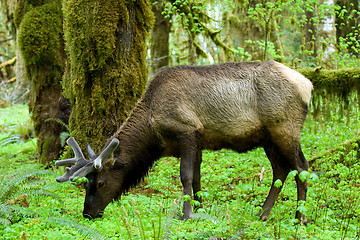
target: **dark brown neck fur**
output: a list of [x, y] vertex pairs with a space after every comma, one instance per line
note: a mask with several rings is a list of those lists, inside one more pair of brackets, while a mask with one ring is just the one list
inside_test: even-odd
[[136, 186], [148, 173], [149, 170], [153, 164], [161, 155], [161, 148], [158, 139], [149, 122], [150, 116], [150, 109], [144, 101], [140, 101], [137, 105], [127, 120], [113, 136], [119, 139], [120, 143], [118, 149], [115, 153], [116, 161], [114, 165], [114, 170], [120, 170], [124, 175], [123, 189], [120, 189], [121, 193], [128, 191], [132, 187]]

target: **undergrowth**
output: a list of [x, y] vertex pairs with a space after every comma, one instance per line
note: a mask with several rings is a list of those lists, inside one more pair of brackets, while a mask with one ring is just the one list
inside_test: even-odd
[[[88, 220], [82, 217], [83, 202], [85, 193], [83, 189], [70, 183], [59, 184], [55, 182], [55, 176], [62, 175], [62, 169], [43, 170], [37, 163], [35, 152], [36, 142], [32, 137], [5, 142], [8, 137], [21, 135], [19, 126], [28, 120], [27, 109], [23, 104], [0, 110], [0, 139], [4, 144], [0, 146], [0, 225], [0, 235], [4, 239], [18, 239], [22, 236], [28, 239], [188, 239], [359, 239], [360, 235], [360, 167], [358, 146], [353, 146], [352, 151], [337, 151], [332, 154], [321, 157], [312, 163], [308, 177], [309, 186], [307, 202], [296, 203], [296, 186], [293, 175], [289, 176], [268, 221], [260, 221], [256, 215], [267, 195], [272, 181], [272, 167], [261, 148], [242, 154], [223, 149], [219, 151], [204, 151], [202, 169], [202, 190], [200, 194], [203, 199], [203, 207], [196, 212], [191, 220], [181, 221], [181, 214], [183, 197], [179, 173], [179, 160], [175, 158], [164, 158], [156, 162], [144, 181], [118, 201], [112, 203], [107, 207], [103, 219]], [[339, 146], [339, 144], [354, 137], [358, 132], [358, 112], [350, 114], [351, 119], [345, 119], [337, 116], [330, 121], [315, 120], [309, 114], [302, 133], [302, 148], [307, 159], [320, 155], [325, 151]], [[306, 214], [308, 222], [307, 226], [298, 224], [294, 217], [296, 209]]]

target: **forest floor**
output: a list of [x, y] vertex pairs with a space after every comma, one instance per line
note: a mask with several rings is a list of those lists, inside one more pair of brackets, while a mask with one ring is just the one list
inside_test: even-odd
[[[340, 144], [356, 137], [359, 131], [358, 114], [354, 115], [349, 121], [339, 116], [331, 121], [315, 121], [309, 113], [302, 134], [302, 148], [307, 159], [314, 159], [307, 175], [309, 186], [307, 201], [298, 204], [296, 200], [296, 186], [293, 175], [288, 177], [268, 221], [260, 221], [256, 215], [267, 195], [272, 181], [272, 172], [270, 164], [262, 148], [241, 154], [225, 149], [218, 151], [203, 151], [202, 188], [203, 207], [189, 221], [181, 221], [182, 191], [179, 175], [179, 160], [175, 158], [164, 158], [157, 161], [143, 182], [119, 200], [109, 204], [102, 219], [89, 220], [82, 217], [83, 204], [85, 192], [82, 187], [68, 182], [60, 184], [55, 181], [56, 177], [63, 174], [64, 168], [45, 169], [37, 163], [36, 148], [36, 141], [33, 136], [27, 105], [15, 105], [8, 108], [0, 109], [0, 239], [360, 239], [360, 165], [357, 141], [351, 141], [352, 148], [345, 152]], [[308, 225], [299, 225], [294, 217], [296, 209], [307, 215]], [[330, 149], [338, 149], [328, 154], [322, 155]], [[260, 174], [264, 169], [264, 173], [260, 181]]]

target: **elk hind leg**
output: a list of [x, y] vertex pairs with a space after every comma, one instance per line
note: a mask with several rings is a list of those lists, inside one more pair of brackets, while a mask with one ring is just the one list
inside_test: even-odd
[[273, 179], [271, 187], [268, 195], [263, 205], [261, 210], [258, 215], [259, 215], [261, 220], [267, 220], [271, 211], [272, 207], [273, 207], [282, 188], [283, 184], [281, 184], [281, 186], [276, 186], [275, 182], [279, 179], [283, 183], [285, 180], [291, 168], [285, 162], [279, 148], [274, 144], [272, 143], [264, 147], [265, 152], [271, 163], [273, 171]]
[[[180, 165], [180, 176], [183, 187], [183, 191], [184, 195], [192, 196], [192, 189], [194, 185], [194, 193], [200, 190], [200, 170], [200, 165], [197, 160], [200, 149], [199, 144], [199, 136], [198, 132], [193, 132], [192, 134], [188, 134], [184, 135], [179, 138], [179, 142], [180, 158], [181, 158]], [[183, 214], [182, 220], [185, 220], [191, 218], [193, 212], [191, 207], [190, 200], [184, 201]]]
[[[300, 144], [298, 144], [298, 157], [294, 163], [293, 164], [292, 169], [293, 169], [297, 170], [299, 174], [303, 171], [308, 171], [308, 163], [304, 156], [303, 152], [302, 152]], [[307, 187], [307, 180], [303, 181], [299, 178], [298, 174], [295, 178], [297, 186], [297, 201], [306, 201]], [[305, 224], [306, 224], [306, 219], [305, 215], [301, 213], [297, 210], [296, 213], [296, 218], [299, 219], [300, 223]]]
[[202, 207], [201, 202], [202, 204], [202, 198], [199, 196], [198, 195], [199, 191], [201, 191], [201, 169], [202, 155], [202, 151], [199, 147], [197, 154], [197, 157], [194, 166], [193, 181], [192, 185], [193, 189], [194, 200], [200, 202], [200, 206], [196, 206], [195, 208], [195, 212], [199, 207], [200, 209]]

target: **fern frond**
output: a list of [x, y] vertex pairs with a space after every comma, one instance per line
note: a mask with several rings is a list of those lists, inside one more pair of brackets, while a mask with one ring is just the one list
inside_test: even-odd
[[102, 240], [107, 239], [107, 238], [95, 230], [80, 224], [68, 218], [61, 217], [59, 218], [53, 217], [46, 219], [46, 222], [48, 222], [52, 224], [56, 224], [65, 227], [72, 228], [79, 232], [83, 237], [95, 240]]
[[0, 203], [0, 222], [5, 223], [3, 224], [8, 225], [17, 222], [23, 218], [24, 216], [29, 217], [33, 217], [37, 215], [36, 213], [31, 211], [27, 208], [20, 207], [18, 204], [11, 205], [7, 203]]
[[0, 225], [10, 225], [11, 224], [10, 220], [0, 217]]
[[48, 197], [49, 197], [56, 200], [61, 204], [63, 204], [64, 203], [61, 197], [58, 196], [58, 195], [51, 192], [45, 189], [39, 189], [35, 190], [30, 190], [26, 192], [23, 193], [26, 194], [37, 200], [41, 198]]
[[14, 143], [19, 142], [21, 139], [20, 135], [16, 135], [12, 134], [7, 137], [0, 140], [0, 147], [1, 147]]
[[6, 203], [0, 203], [0, 218], [4, 218], [8, 216], [11, 212], [12, 209], [10, 205]]
[[68, 132], [61, 132], [60, 135], [60, 142], [61, 146], [63, 146], [64, 148], [66, 140], [70, 135], [70, 133]]
[[49, 171], [36, 169], [25, 169], [27, 170], [21, 169], [21, 171], [17, 171], [14, 175], [9, 175], [1, 179], [0, 184], [1, 182], [0, 189], [0, 202], [6, 202], [6, 201], [11, 199], [12, 198], [17, 194], [25, 187], [25, 183], [36, 182], [39, 178], [54, 174]]
[[208, 214], [209, 213], [194, 213], [192, 217], [192, 219], [197, 219], [210, 220], [215, 223], [218, 224], [220, 224], [220, 222], [218, 218], [216, 216]]

